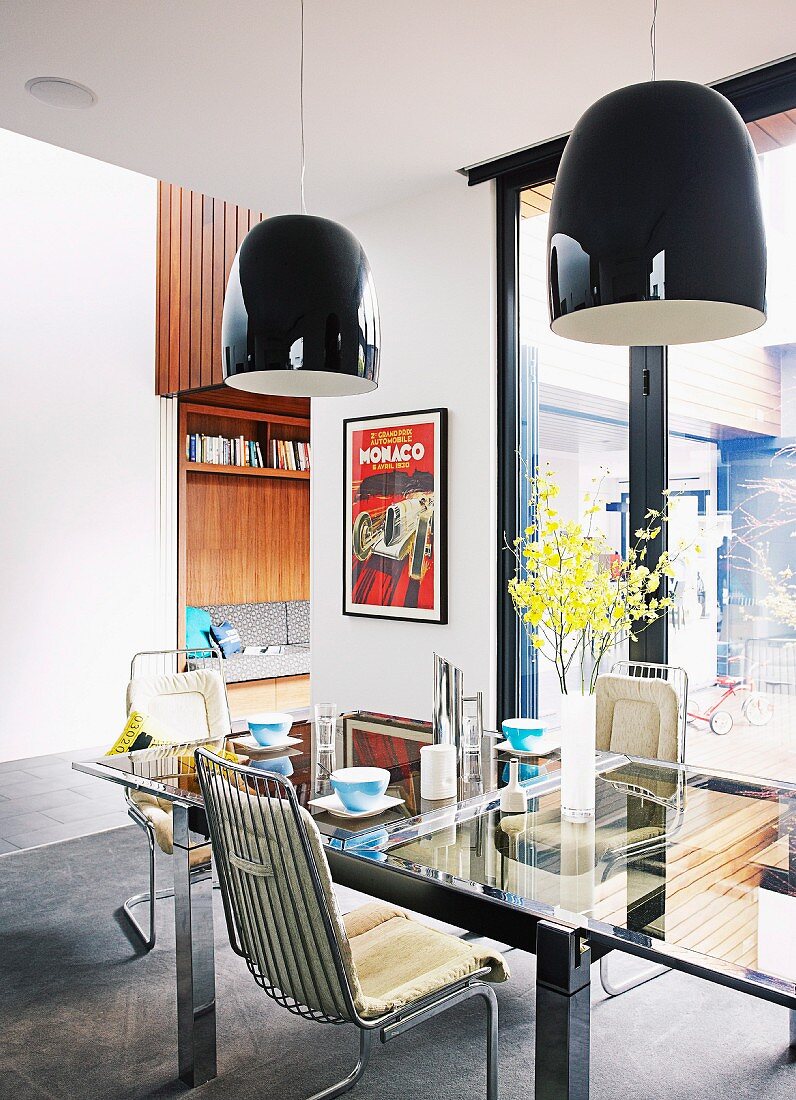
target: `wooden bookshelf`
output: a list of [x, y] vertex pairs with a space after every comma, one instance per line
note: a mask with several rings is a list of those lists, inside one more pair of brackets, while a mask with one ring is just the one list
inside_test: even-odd
[[265, 467], [255, 467], [208, 463], [203, 463], [187, 460], [185, 464], [187, 474], [200, 473], [240, 476], [248, 476], [292, 479], [309, 481], [310, 471], [296, 471]]
[[191, 462], [186, 455], [186, 436], [193, 434], [243, 438], [259, 442], [264, 461], [269, 462], [272, 439], [310, 441], [309, 400], [243, 396], [225, 387], [205, 393], [194, 393], [180, 399], [178, 424], [179, 470], [179, 599], [180, 637], [184, 636], [184, 606], [309, 599], [309, 471]]

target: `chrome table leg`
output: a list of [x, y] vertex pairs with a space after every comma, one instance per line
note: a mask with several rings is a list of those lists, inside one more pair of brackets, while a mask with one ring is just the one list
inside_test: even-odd
[[790, 1027], [790, 1032], [789, 1045], [792, 1050], [796, 1051], [796, 1009], [791, 1008], [789, 1011]]
[[189, 808], [175, 803], [173, 813], [174, 835], [174, 885], [179, 1078], [192, 1088], [216, 1077], [216, 1040], [214, 950], [212, 905], [213, 884], [210, 845], [205, 845], [206, 861], [190, 865], [190, 848]]
[[536, 1038], [535, 1043], [535, 1100], [589, 1100], [590, 1021], [590, 974], [591, 950], [583, 946], [582, 937], [577, 931], [542, 920], [537, 928]]

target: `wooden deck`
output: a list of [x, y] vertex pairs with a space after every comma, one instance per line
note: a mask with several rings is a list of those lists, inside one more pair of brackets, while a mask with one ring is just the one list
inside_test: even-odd
[[[686, 738], [686, 759], [688, 764], [710, 771], [724, 771], [750, 776], [796, 783], [796, 697], [781, 695], [770, 695], [774, 713], [769, 725], [755, 728], [743, 720], [737, 704], [728, 706], [736, 722], [727, 736], [715, 736], [702, 721], [688, 726]], [[715, 698], [715, 689], [711, 692], [694, 694], [693, 701], [703, 705], [703, 698]]]

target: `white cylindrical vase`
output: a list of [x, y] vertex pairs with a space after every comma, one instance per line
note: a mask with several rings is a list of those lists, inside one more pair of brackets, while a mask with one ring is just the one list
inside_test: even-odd
[[561, 694], [561, 814], [571, 820], [586, 820], [594, 815], [595, 807], [596, 700], [595, 695], [573, 694]]
[[421, 798], [435, 801], [457, 797], [457, 756], [456, 747], [452, 744], [435, 744], [422, 747], [420, 752]]

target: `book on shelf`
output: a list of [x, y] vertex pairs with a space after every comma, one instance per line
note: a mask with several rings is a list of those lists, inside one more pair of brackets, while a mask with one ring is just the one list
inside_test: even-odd
[[265, 468], [259, 442], [254, 440], [247, 440], [244, 436], [229, 438], [220, 436], [210, 436], [194, 432], [186, 437], [186, 458], [190, 462], [214, 465]]
[[298, 472], [309, 471], [311, 466], [310, 446], [307, 442], [295, 440], [272, 439], [270, 460], [273, 468]]

